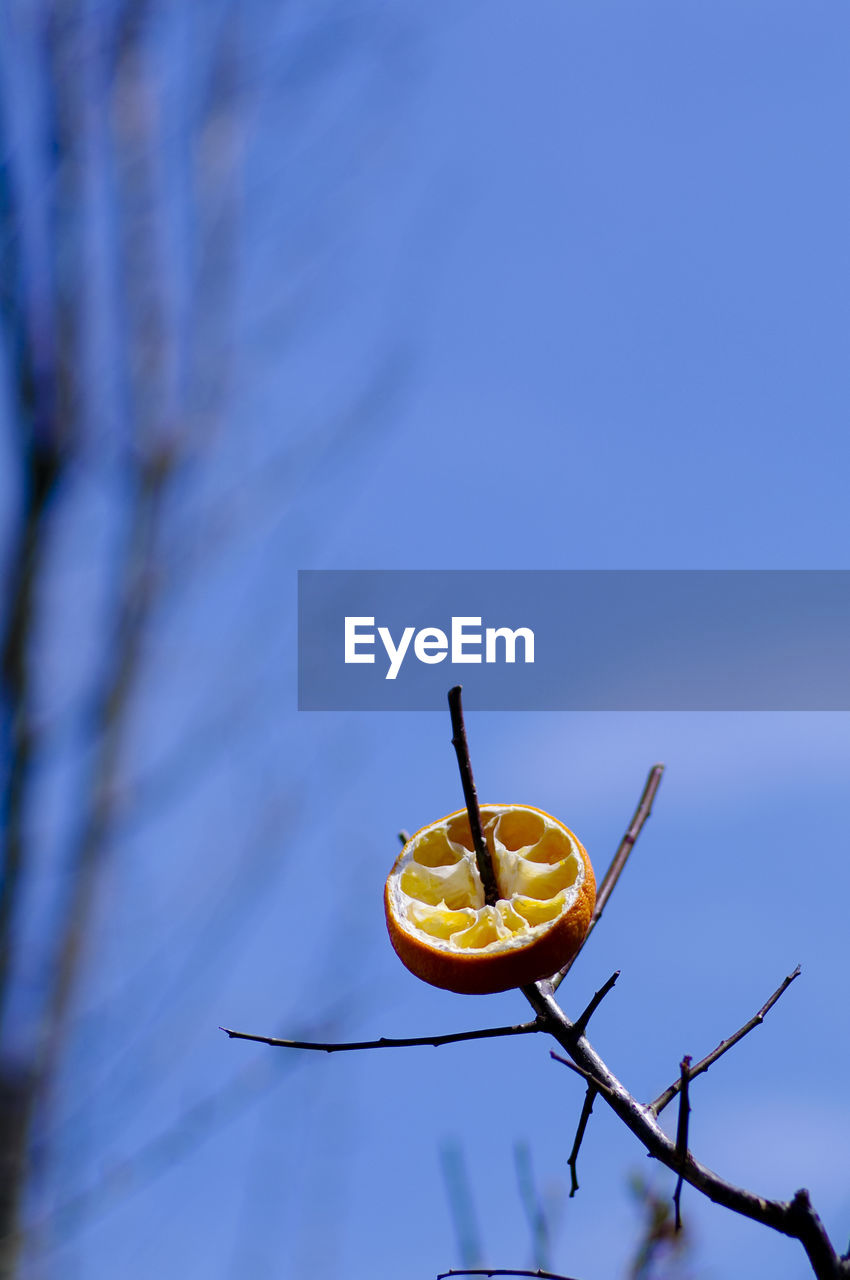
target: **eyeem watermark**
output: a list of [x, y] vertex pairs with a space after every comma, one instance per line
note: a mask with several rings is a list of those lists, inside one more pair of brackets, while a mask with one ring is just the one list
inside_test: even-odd
[[396, 642], [389, 627], [380, 626], [375, 629], [375, 616], [346, 616], [344, 620], [344, 664], [371, 664], [376, 662], [375, 649], [379, 638], [389, 661], [385, 676], [386, 680], [396, 680], [411, 646], [415, 660], [430, 665], [442, 662], [450, 655], [451, 664], [512, 663], [517, 661], [518, 641], [522, 646], [522, 660], [528, 664], [534, 664], [534, 632], [531, 628], [482, 627], [482, 616], [452, 616], [449, 633], [438, 627], [404, 627]]
[[308, 711], [443, 710], [448, 687], [462, 682], [466, 707], [484, 710], [598, 711], [685, 710], [850, 710], [850, 571], [800, 571], [360, 570], [307, 570], [299, 573], [298, 707]]

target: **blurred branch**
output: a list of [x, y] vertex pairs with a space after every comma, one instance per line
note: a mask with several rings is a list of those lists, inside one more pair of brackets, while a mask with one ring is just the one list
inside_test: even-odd
[[[238, 931], [247, 927], [250, 918], [245, 909], [248, 899], [261, 890], [269, 891], [281, 866], [273, 837], [281, 825], [282, 813], [292, 814], [283, 796], [261, 813], [258, 823], [247, 830], [243, 856], [239, 860], [240, 871], [224, 882], [212, 899], [205, 917], [200, 916], [201, 903], [195, 908], [196, 924], [187, 950], [185, 924], [176, 925], [172, 934], [160, 937], [157, 952], [109, 1000], [85, 1012], [85, 1022], [78, 1016], [79, 1035], [87, 1039], [87, 1027], [104, 1022], [112, 1010], [133, 1008], [134, 1014], [130, 1029], [116, 1041], [111, 1059], [101, 1054], [82, 1086], [75, 1091], [74, 1106], [46, 1130], [42, 1129], [33, 1139], [32, 1150], [37, 1156], [63, 1135], [70, 1140], [89, 1124], [93, 1106], [100, 1110], [118, 1103], [123, 1085], [124, 1095], [131, 1102], [146, 1071], [155, 1077], [160, 1088], [195, 1042], [182, 1013], [176, 1009], [169, 1026], [164, 1014], [170, 1002], [186, 1001], [200, 977], [208, 978], [214, 967], [209, 954], [221, 957], [218, 964], [226, 964]], [[160, 1039], [167, 1038], [171, 1048], [166, 1062], [154, 1064]], [[143, 997], [154, 1002], [144, 1015]]]
[[[24, 840], [33, 740], [31, 701], [36, 603], [44, 584], [46, 517], [69, 452], [98, 421], [97, 388], [82, 394], [87, 308], [104, 303], [92, 281], [92, 243], [84, 237], [85, 217], [94, 218], [93, 185], [108, 172], [114, 237], [101, 235], [96, 260], [109, 258], [110, 286], [125, 302], [124, 332], [111, 351], [124, 383], [122, 480], [126, 481], [125, 538], [112, 578], [106, 639], [91, 701], [91, 755], [79, 794], [77, 818], [63, 872], [64, 890], [50, 926], [51, 956], [39, 977], [45, 993], [36, 1042], [21, 1065], [4, 1059], [0, 1091], [4, 1176], [0, 1212], [0, 1276], [11, 1275], [16, 1266], [17, 1220], [35, 1125], [63, 1048], [72, 998], [78, 985], [86, 939], [119, 805], [119, 772], [147, 629], [156, 597], [164, 505], [187, 428], [201, 400], [215, 400], [227, 361], [214, 359], [214, 387], [198, 389], [176, 374], [175, 333], [156, 170], [160, 123], [147, 29], [153, 10], [149, 2], [119, 3], [99, 27], [72, 0], [34, 13], [26, 34], [38, 76], [31, 91], [45, 103], [47, 125], [1, 139], [11, 170], [0, 193], [0, 243], [7, 255], [2, 290], [5, 335], [15, 373], [13, 413], [21, 457], [20, 516], [12, 541], [11, 605], [3, 631], [3, 729], [9, 763], [2, 800], [3, 892], [0, 904], [0, 1000], [9, 999], [13, 932], [23, 874], [35, 851]], [[223, 251], [221, 210], [231, 204], [232, 174], [219, 168], [215, 217], [201, 229], [198, 288], [221, 292]], [[218, 48], [223, 60], [211, 69], [211, 87], [233, 61], [235, 44], [225, 33]], [[211, 90], [201, 115], [229, 108], [232, 95]], [[198, 155], [201, 170], [211, 172], [209, 153]], [[212, 196], [209, 187], [198, 196], [201, 211]], [[41, 176], [41, 188], [28, 176], [28, 164]], [[20, 157], [22, 137], [31, 149]], [[192, 371], [198, 384], [202, 361]]]
[[5, 765], [0, 811], [0, 840], [2, 844], [2, 886], [0, 890], [0, 1013], [8, 993], [11, 932], [25, 855], [23, 825], [33, 752], [31, 641], [35, 623], [35, 596], [45, 549], [49, 506], [62, 470], [62, 456], [49, 444], [40, 444], [34, 433], [21, 441], [22, 501], [10, 557], [10, 582], [2, 638], [2, 736]]
[[532, 1260], [537, 1268], [545, 1268], [549, 1266], [550, 1235], [548, 1219], [536, 1187], [533, 1175], [530, 1150], [527, 1142], [516, 1142], [514, 1148], [515, 1168], [520, 1199], [528, 1222], [532, 1243]]
[[29, 1235], [39, 1233], [49, 1226], [58, 1232], [57, 1246], [66, 1242], [67, 1237], [149, 1186], [239, 1118], [246, 1110], [260, 1102], [287, 1077], [298, 1064], [294, 1058], [289, 1070], [277, 1070], [264, 1055], [255, 1059], [223, 1085], [184, 1109], [178, 1117], [127, 1157], [112, 1164], [89, 1186], [61, 1200], [42, 1217], [16, 1233], [13, 1240], [0, 1240], [0, 1245], [19, 1244]]
[[655, 1265], [665, 1257], [683, 1259], [690, 1249], [692, 1243], [685, 1227], [677, 1231], [669, 1196], [659, 1194], [639, 1175], [632, 1179], [632, 1191], [643, 1212], [644, 1218], [643, 1229], [633, 1258], [629, 1267], [629, 1280], [650, 1280], [655, 1273]]
[[[118, 1126], [97, 1086], [104, 1059], [79, 1065], [73, 1051], [87, 1039], [74, 1020], [90, 941], [102, 924], [96, 909], [111, 856], [125, 830], [128, 763], [154, 620], [169, 589], [186, 586], [187, 564], [170, 553], [175, 526], [192, 520], [172, 497], [225, 414], [238, 336], [255, 262], [245, 272], [236, 236], [245, 176], [244, 102], [261, 89], [243, 64], [244, 40], [257, 40], [264, 66], [276, 56], [262, 20], [250, 31], [245, 7], [223, 0], [198, 11], [134, 0], [91, 6], [76, 0], [34, 0], [3, 17], [2, 72], [14, 68], [0, 95], [0, 110], [32, 111], [25, 130], [0, 121], [0, 300], [10, 387], [13, 454], [20, 463], [18, 522], [8, 522], [9, 610], [2, 623], [0, 753], [8, 767], [0, 800], [4, 865], [0, 903], [0, 1001], [12, 968], [31, 1041], [20, 1061], [0, 1060], [0, 1276], [12, 1275], [18, 1242], [41, 1229], [22, 1230], [20, 1208], [25, 1189], [28, 1212], [50, 1184], [46, 1153], [79, 1171], [87, 1146]], [[109, 579], [98, 657], [82, 656], [88, 711], [85, 733], [51, 734], [44, 766], [73, 781], [71, 830], [59, 808], [38, 807], [45, 791], [32, 723], [38, 695], [49, 698], [56, 657], [74, 649], [62, 628], [77, 603], [46, 571], [55, 494], [70, 466], [96, 511], [85, 549], [98, 551], [96, 591]], [[274, 484], [274, 521], [285, 502], [302, 501], [311, 461], [317, 470], [354, 455], [386, 416], [385, 396], [401, 382], [395, 355], [334, 418], [264, 433], [289, 442], [273, 468], [262, 466], [249, 478]], [[207, 949], [222, 957], [222, 917], [243, 907], [247, 876], [241, 867], [238, 893], [223, 894], [189, 940], [192, 955], [169, 970], [166, 1000]], [[203, 1105], [140, 1154], [139, 1167], [158, 1173], [180, 1156], [182, 1137], [204, 1123]], [[139, 801], [148, 816], [169, 785], [184, 786], [203, 749], [180, 753], [179, 768], [143, 775]], [[139, 1171], [120, 1161], [101, 1182], [63, 1204], [75, 1222], [98, 1207], [100, 1195]], [[350, 55], [351, 43], [307, 5], [301, 25], [337, 60]], [[123, 1068], [135, 1053], [144, 1021], [122, 1011], [131, 1031], [109, 1044]], [[79, 1138], [86, 1089], [99, 1100], [98, 1138]], [[46, 648], [38, 632], [40, 604], [65, 608]], [[25, 953], [17, 935], [21, 916], [47, 957]], [[372, 53], [371, 26], [348, 14], [345, 22]], [[106, 506], [121, 531], [104, 539], [97, 521]], [[68, 518], [81, 527], [76, 487], [68, 483]], [[68, 1098], [57, 1088], [60, 1106], [47, 1105], [68, 1061]], [[306, 307], [292, 307], [295, 336], [304, 335]], [[44, 922], [27, 916], [34, 881]], [[242, 445], [240, 420], [232, 458], [256, 456]], [[264, 301], [286, 286], [260, 281]], [[72, 1132], [51, 1147], [70, 1110]], [[27, 58], [8, 46], [22, 35]], [[43, 836], [56, 813], [65, 825]], [[76, 670], [75, 706], [84, 683]], [[289, 86], [289, 105], [304, 106]], [[247, 507], [257, 518], [256, 492]]]
[[40, 1074], [45, 1079], [53, 1069], [79, 967], [98, 878], [107, 847], [115, 808], [116, 780], [131, 696], [138, 673], [143, 638], [152, 602], [155, 579], [155, 559], [162, 505], [173, 462], [167, 452], [142, 461], [135, 476], [127, 544], [118, 579], [119, 601], [114, 635], [95, 712], [97, 727], [95, 750], [81, 826], [69, 859], [70, 893], [64, 908], [52, 976], [47, 1029]]
[[17, 484], [16, 517], [11, 529], [7, 565], [6, 603], [0, 637], [0, 695], [2, 699], [2, 754], [4, 770], [0, 808], [0, 846], [2, 850], [0, 898], [0, 1013], [8, 993], [10, 941], [21, 876], [26, 858], [23, 827], [34, 745], [31, 648], [36, 621], [38, 589], [46, 551], [50, 507], [66, 465], [69, 431], [67, 408], [67, 359], [57, 354], [65, 325], [60, 323], [61, 301], [54, 290], [54, 265], [40, 254], [34, 236], [25, 237], [24, 229], [31, 214], [29, 189], [17, 163], [11, 102], [0, 94], [0, 307], [0, 320], [9, 356], [13, 448], [16, 452]]
[[450, 1140], [442, 1144], [440, 1150], [440, 1163], [459, 1251], [463, 1266], [475, 1267], [482, 1262], [483, 1253], [472, 1188], [462, 1148], [456, 1140]]
[[[18, 470], [15, 519], [9, 534], [8, 599], [0, 636], [0, 748], [4, 770], [0, 810], [0, 1031], [4, 1035], [0, 1052], [0, 1277], [12, 1276], [17, 1256], [1, 1240], [17, 1220], [26, 1171], [26, 1149], [38, 1072], [6, 1046], [6, 1013], [11, 1002], [15, 961], [13, 945], [22, 887], [33, 857], [27, 829], [35, 750], [33, 658], [44, 566], [47, 558], [51, 507], [66, 466], [75, 427], [75, 354], [71, 342], [79, 299], [63, 285], [61, 255], [54, 251], [36, 182], [15, 145], [23, 124], [11, 93], [0, 93], [0, 313], [8, 358], [12, 445]], [[53, 204], [68, 210], [65, 234], [72, 236], [79, 175], [76, 152], [71, 143], [75, 85], [72, 81], [45, 106], [46, 155], [38, 156], [39, 177], [52, 188]], [[30, 53], [45, 66], [56, 65], [57, 50], [48, 21], [41, 43], [33, 38]]]

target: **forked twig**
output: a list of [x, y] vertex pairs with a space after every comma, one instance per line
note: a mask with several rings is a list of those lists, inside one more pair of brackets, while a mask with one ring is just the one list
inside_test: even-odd
[[[788, 975], [759, 1011], [754, 1016], [729, 1038], [722, 1040], [716, 1048], [689, 1070], [689, 1079], [693, 1079], [707, 1070], [716, 1061], [746, 1035], [763, 1021], [764, 1017], [794, 980], [799, 976], [801, 969], [799, 964], [792, 973]], [[681, 1076], [650, 1104], [649, 1109], [657, 1116], [672, 1100], [681, 1088]]]
[[654, 800], [664, 772], [664, 764], [656, 764], [650, 771], [641, 796], [628, 828], [597, 890], [596, 902], [587, 933], [577, 952], [551, 979], [552, 989], [556, 990], [572, 966], [599, 920], [623, 870], [640, 833], [651, 813]]

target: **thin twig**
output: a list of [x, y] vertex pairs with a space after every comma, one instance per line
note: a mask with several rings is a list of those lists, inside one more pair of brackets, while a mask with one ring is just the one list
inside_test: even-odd
[[[693, 1079], [704, 1072], [740, 1040], [763, 1021], [765, 1016], [801, 971], [799, 964], [792, 973], [788, 975], [759, 1011], [754, 1016], [729, 1038], [722, 1040], [716, 1048], [693, 1067], [689, 1073], [689, 1079]], [[657, 1098], [650, 1104], [649, 1109], [657, 1116], [677, 1094], [681, 1087], [681, 1077], [675, 1081]]]
[[529, 1023], [459, 1032], [427, 1037], [395, 1038], [383, 1037], [375, 1040], [355, 1042], [318, 1042], [283, 1039], [264, 1035], [240, 1032], [223, 1026], [219, 1027], [229, 1038], [254, 1041], [276, 1047], [327, 1052], [327, 1053], [375, 1049], [426, 1046], [439, 1047], [446, 1044], [471, 1040], [515, 1036], [535, 1033], [544, 1029], [542, 1024], [536, 1019]]
[[475, 1275], [489, 1277], [509, 1276], [530, 1277], [540, 1280], [575, 1280], [575, 1277], [568, 1277], [560, 1274], [542, 1270], [499, 1268], [474, 1268], [472, 1269], [452, 1269], [438, 1274], [435, 1280], [447, 1280], [451, 1277]]
[[678, 1233], [682, 1228], [680, 1202], [683, 1183], [683, 1175], [682, 1168], [687, 1160], [688, 1148], [688, 1127], [690, 1111], [688, 1092], [691, 1059], [690, 1055], [685, 1055], [680, 1064], [680, 1085], [679, 1106], [676, 1143], [676, 1156], [681, 1165], [673, 1199], [675, 1210], [675, 1229]]
[[574, 1025], [578, 1034], [583, 1036], [591, 1017], [599, 1005], [615, 984], [620, 974], [620, 970], [616, 970], [601, 988], [597, 990], [585, 1009], [579, 1016]]
[[576, 1063], [560, 1055], [554, 1051], [550, 1049], [550, 1058], [560, 1063], [568, 1068], [581, 1077], [599, 1092], [604, 1092], [604, 1087], [597, 1082], [590, 1071], [580, 1066]]
[[596, 1085], [589, 1083], [587, 1089], [572, 1149], [567, 1162], [570, 1169], [571, 1181], [570, 1198], [573, 1198], [579, 1187], [577, 1176], [577, 1160], [579, 1152], [597, 1093]]
[[486, 903], [493, 906], [500, 897], [497, 880], [490, 853], [483, 832], [476, 790], [471, 766], [464, 722], [461, 695], [463, 686], [457, 685], [449, 691], [448, 697], [453, 733], [452, 744], [455, 748], [474, 849]]
[[656, 764], [650, 771], [642, 794], [630, 824], [597, 891], [596, 903], [587, 933], [579, 949], [570, 960], [552, 979], [552, 986], [555, 991], [568, 972], [598, 922], [624, 868], [634, 845], [652, 810], [653, 802], [664, 772], [664, 764]]

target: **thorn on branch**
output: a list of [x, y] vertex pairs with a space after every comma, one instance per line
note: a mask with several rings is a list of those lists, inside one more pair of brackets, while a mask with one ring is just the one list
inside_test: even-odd
[[456, 752], [465, 802], [469, 819], [472, 839], [479, 873], [484, 890], [485, 902], [489, 905], [495, 905], [500, 895], [490, 852], [483, 833], [480, 812], [470, 759], [462, 706], [462, 686], [458, 685], [449, 690], [448, 698], [453, 732], [452, 743]]
[[569, 1068], [596, 1089], [596, 1091], [604, 1094], [605, 1090], [602, 1084], [593, 1077], [591, 1073], [570, 1060], [558, 1054], [554, 1051], [550, 1049], [550, 1058]]
[[620, 974], [620, 970], [616, 970], [606, 982], [594, 995], [584, 1010], [574, 1024], [575, 1031], [578, 1036], [583, 1035], [591, 1017], [599, 1005], [615, 984]]
[[598, 1092], [595, 1085], [590, 1082], [587, 1089], [572, 1149], [568, 1158], [568, 1166], [570, 1170], [571, 1179], [570, 1198], [573, 1198], [579, 1187], [577, 1176], [577, 1160], [580, 1148], [592, 1110], [594, 1102]]

